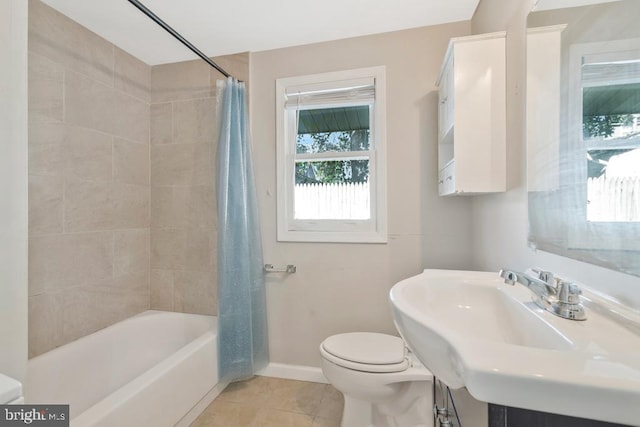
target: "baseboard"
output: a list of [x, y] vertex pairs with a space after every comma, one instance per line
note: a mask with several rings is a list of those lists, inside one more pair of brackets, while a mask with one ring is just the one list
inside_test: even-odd
[[321, 368], [308, 366], [296, 365], [277, 363], [269, 363], [265, 368], [257, 372], [256, 375], [271, 377], [288, 379], [321, 383], [328, 383], [328, 381], [322, 372]]

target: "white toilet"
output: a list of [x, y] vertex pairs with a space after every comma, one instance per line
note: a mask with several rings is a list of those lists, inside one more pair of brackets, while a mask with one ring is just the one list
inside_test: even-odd
[[24, 399], [22, 396], [22, 384], [16, 380], [5, 375], [0, 373], [0, 404], [24, 404]]
[[358, 332], [335, 335], [324, 340], [320, 346], [322, 370], [329, 382], [344, 395], [345, 401], [341, 427], [433, 427], [433, 406], [432, 388], [433, 376], [415, 357], [408, 349], [401, 338], [379, 333]]

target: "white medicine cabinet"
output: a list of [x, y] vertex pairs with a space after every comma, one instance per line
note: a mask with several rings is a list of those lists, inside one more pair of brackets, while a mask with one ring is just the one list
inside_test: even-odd
[[437, 84], [439, 89], [438, 126], [438, 186], [440, 195], [460, 195], [502, 192], [506, 190], [506, 87], [505, 32], [500, 32], [473, 36], [454, 38], [450, 41]]

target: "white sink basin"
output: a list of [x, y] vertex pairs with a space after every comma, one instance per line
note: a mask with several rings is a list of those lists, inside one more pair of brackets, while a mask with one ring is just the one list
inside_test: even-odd
[[583, 294], [590, 303], [586, 305], [587, 321], [575, 321], [563, 319], [539, 308], [531, 300], [532, 293], [522, 285], [506, 285], [496, 272], [426, 270], [421, 274], [399, 282], [391, 289], [390, 296], [396, 326], [405, 340], [421, 361], [436, 376], [452, 388], [466, 387], [476, 399], [487, 402], [572, 416], [640, 426], [640, 317], [637, 312], [614, 305], [583, 288]]

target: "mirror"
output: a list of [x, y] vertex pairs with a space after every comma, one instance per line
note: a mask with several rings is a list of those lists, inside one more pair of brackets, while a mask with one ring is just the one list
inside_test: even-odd
[[[547, 10], [541, 0], [527, 19], [527, 173], [529, 224], [529, 242], [532, 247], [634, 275], [640, 276], [640, 24], [640, 1], [626, 0]], [[565, 2], [548, 1], [556, 6]]]

